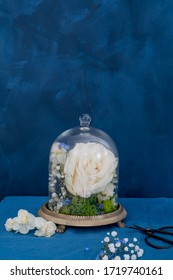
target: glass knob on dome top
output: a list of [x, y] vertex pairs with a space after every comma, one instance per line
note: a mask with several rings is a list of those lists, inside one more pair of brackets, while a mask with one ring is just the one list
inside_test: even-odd
[[84, 113], [85, 114], [82, 114], [79, 118], [81, 128], [82, 127], [89, 127], [90, 126], [91, 118], [89, 115]]

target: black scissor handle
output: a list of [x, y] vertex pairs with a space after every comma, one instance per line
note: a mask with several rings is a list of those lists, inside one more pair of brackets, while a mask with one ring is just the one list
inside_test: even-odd
[[168, 229], [173, 229], [173, 226], [165, 226], [160, 228], [156, 231], [159, 233], [170, 235], [172, 235], [173, 237], [173, 230], [172, 232], [170, 231], [165, 231]]
[[[154, 234], [150, 234], [150, 235], [145, 236], [145, 240], [146, 244], [156, 249], [169, 249], [169, 248], [173, 247], [173, 242], [172, 241], [162, 237], [158, 236]], [[172, 245], [162, 246], [158, 245], [160, 246], [154, 244], [150, 241], [148, 241], [152, 238], [153, 239], [157, 239], [162, 241], [166, 243], [172, 244]]]
[[[173, 232], [169, 231], [166, 230], [171, 229], [173, 229], [173, 226], [166, 226], [156, 229], [144, 228], [134, 224], [133, 226], [126, 226], [129, 228], [138, 230], [146, 234], [145, 239], [146, 244], [156, 249], [167, 249], [173, 247], [173, 240], [168, 239], [156, 234], [162, 234], [169, 235], [173, 236]], [[151, 242], [151, 239], [156, 239], [170, 245], [161, 246], [156, 245]]]

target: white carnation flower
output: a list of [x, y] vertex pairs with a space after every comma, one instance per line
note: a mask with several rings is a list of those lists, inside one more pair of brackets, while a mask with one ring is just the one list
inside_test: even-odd
[[56, 225], [53, 222], [49, 221], [46, 220], [40, 217], [37, 217], [35, 220], [35, 226], [37, 229], [34, 234], [36, 235], [34, 236], [41, 236], [50, 237], [55, 234], [56, 229]]
[[18, 216], [13, 219], [13, 230], [14, 230], [23, 234], [26, 234], [31, 230], [35, 228], [35, 216], [30, 213], [26, 210], [20, 209], [18, 212]]

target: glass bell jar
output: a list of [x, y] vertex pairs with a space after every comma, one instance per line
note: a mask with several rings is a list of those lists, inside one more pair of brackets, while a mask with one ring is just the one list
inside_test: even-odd
[[119, 160], [117, 148], [110, 136], [101, 130], [90, 126], [91, 118], [88, 114], [84, 114], [79, 118], [80, 126], [67, 130], [58, 136], [51, 147], [49, 162], [49, 182], [48, 186], [49, 196], [47, 206], [48, 216], [42, 215], [46, 218], [52, 216], [51, 220], [60, 224], [68, 225], [87, 226], [93, 226], [107, 224], [120, 221], [126, 216], [126, 212], [118, 202], [118, 174]]

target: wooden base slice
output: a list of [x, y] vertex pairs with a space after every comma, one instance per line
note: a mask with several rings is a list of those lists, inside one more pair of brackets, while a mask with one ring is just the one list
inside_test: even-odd
[[48, 203], [46, 203], [39, 209], [38, 213], [39, 215], [47, 220], [51, 221], [58, 225], [57, 230], [57, 232], [62, 233], [65, 231], [65, 226], [86, 227], [90, 227], [106, 225], [116, 223], [119, 227], [123, 227], [126, 225], [121, 221], [127, 216], [127, 212], [126, 211], [122, 206], [121, 204], [118, 204], [117, 210], [111, 213], [94, 216], [81, 216], [67, 215], [54, 212], [48, 209]]

